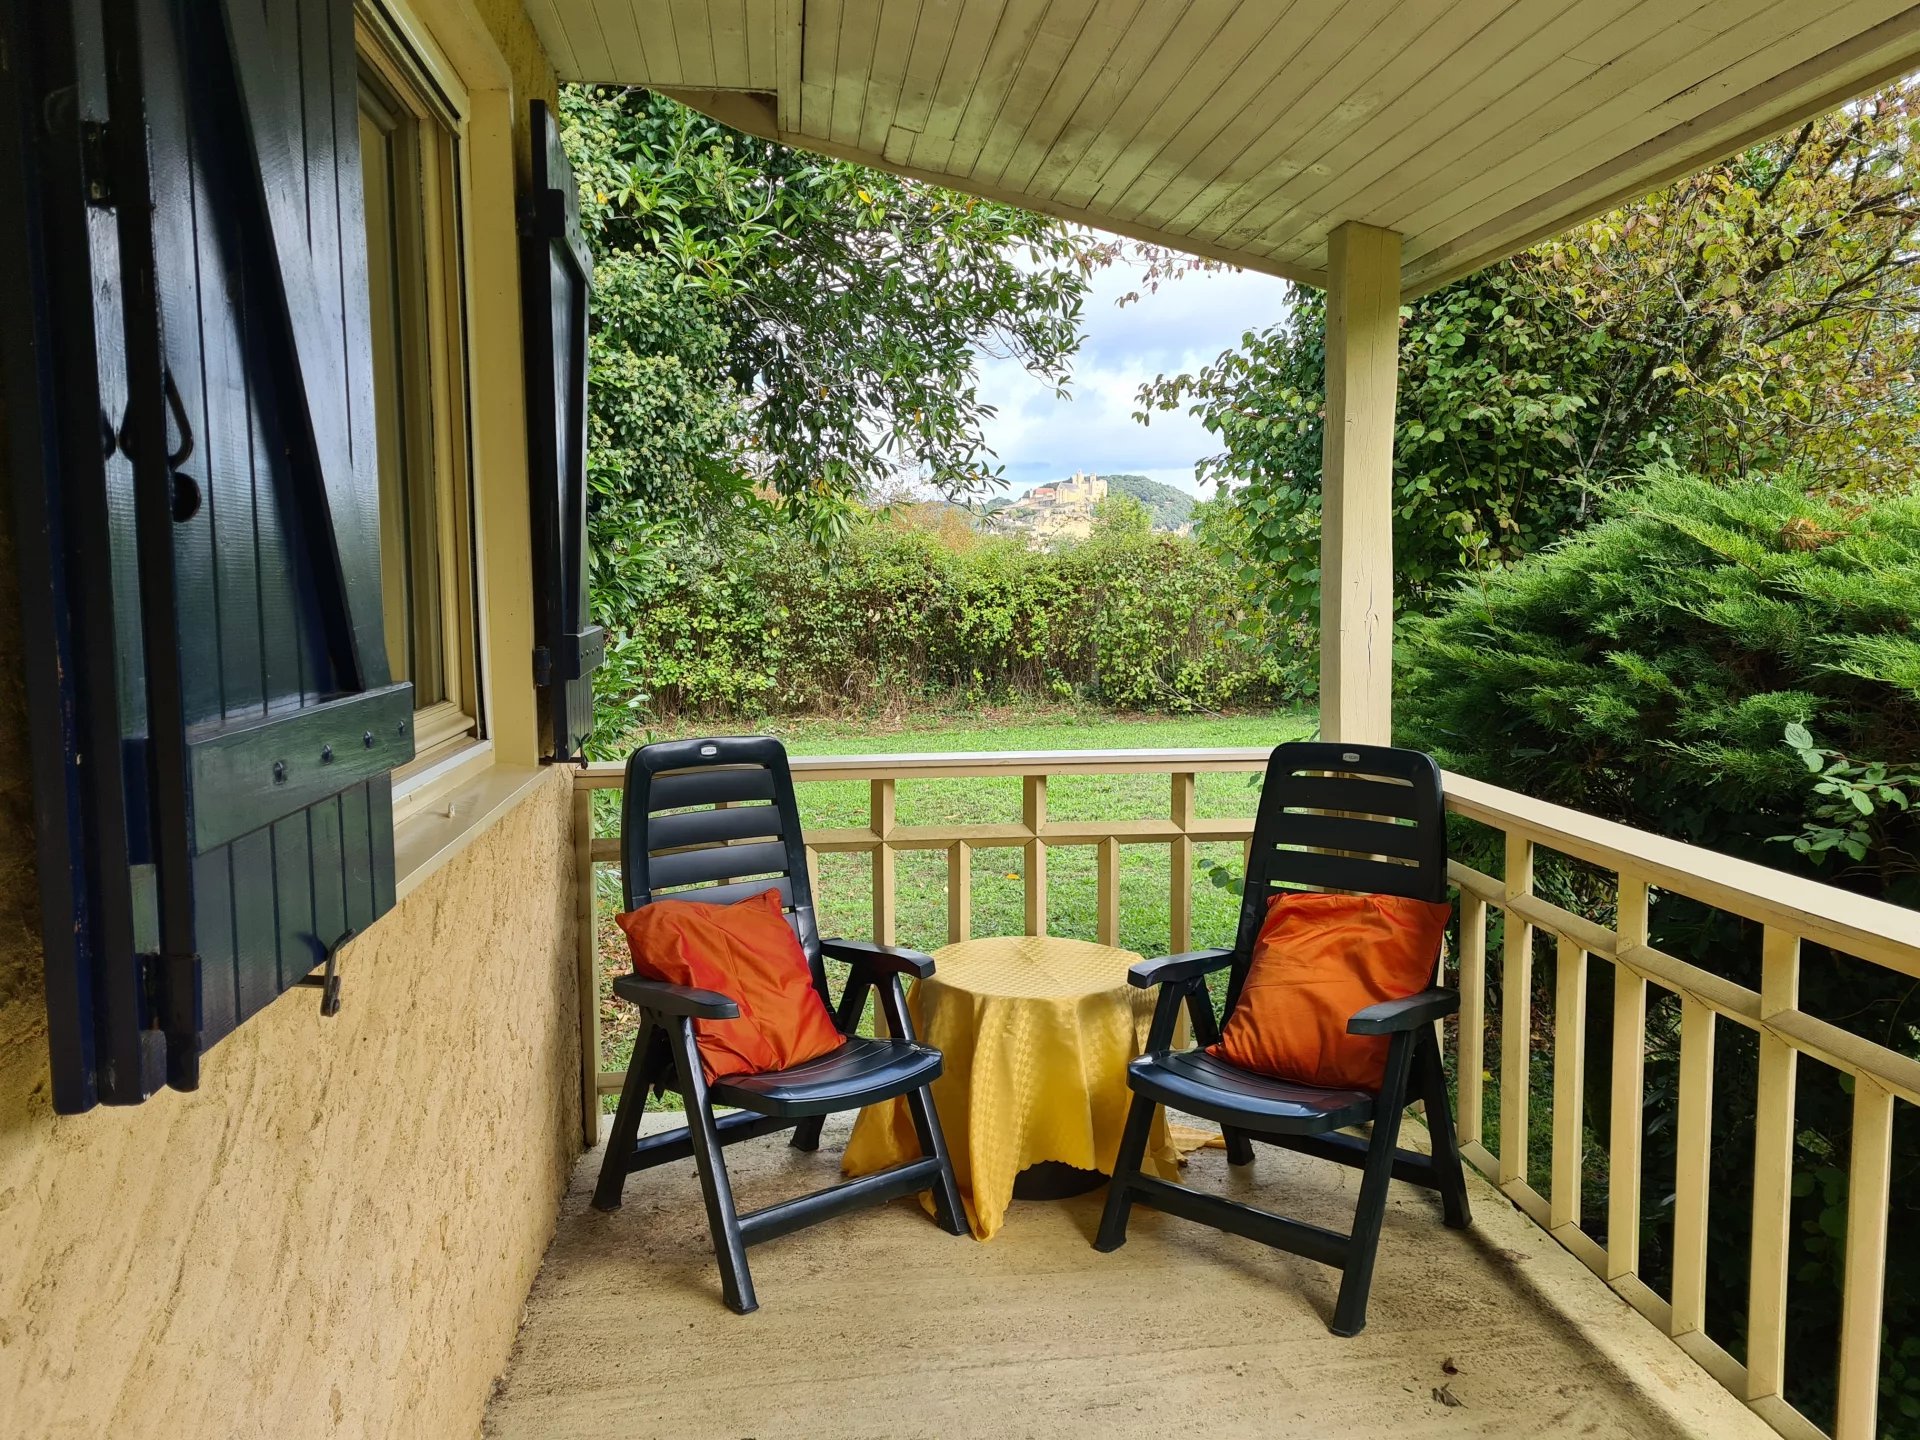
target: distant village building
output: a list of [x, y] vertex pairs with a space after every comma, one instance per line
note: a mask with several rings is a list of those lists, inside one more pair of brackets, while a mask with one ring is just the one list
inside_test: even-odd
[[997, 524], [1026, 532], [1037, 545], [1046, 546], [1064, 539], [1085, 539], [1090, 534], [1095, 510], [1108, 495], [1108, 482], [1102, 476], [1086, 473], [1076, 473], [1067, 479], [1038, 486], [1019, 499], [997, 510], [993, 518]]

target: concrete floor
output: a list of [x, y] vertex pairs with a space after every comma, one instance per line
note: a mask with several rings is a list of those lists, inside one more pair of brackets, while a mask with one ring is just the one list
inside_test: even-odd
[[[750, 1250], [761, 1310], [738, 1318], [722, 1306], [691, 1163], [631, 1176], [623, 1210], [602, 1216], [586, 1204], [601, 1155], [583, 1157], [484, 1427], [488, 1437], [822, 1437], [1166, 1435], [1202, 1428], [1220, 1436], [1319, 1437], [1757, 1437], [1774, 1434], [1554, 1242], [1470, 1172], [1476, 1228], [1447, 1232], [1426, 1192], [1396, 1184], [1382, 1243], [1367, 1331], [1351, 1341], [1327, 1333], [1338, 1273], [1138, 1206], [1123, 1250], [1102, 1256], [1089, 1247], [1105, 1190], [1057, 1203], [1016, 1202], [1004, 1231], [988, 1244], [944, 1235], [910, 1200], [855, 1214]], [[1357, 1172], [1263, 1148], [1250, 1172], [1232, 1172], [1219, 1149], [1196, 1153], [1187, 1180], [1344, 1230], [1350, 1219]], [[816, 1156], [799, 1155], [774, 1136], [729, 1150], [736, 1197], [748, 1209], [833, 1181], [850, 1117], [839, 1117]]]

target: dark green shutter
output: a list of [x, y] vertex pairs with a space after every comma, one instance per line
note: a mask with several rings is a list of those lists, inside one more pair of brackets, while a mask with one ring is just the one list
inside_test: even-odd
[[9, 10], [6, 161], [27, 222], [3, 278], [34, 323], [8, 344], [7, 411], [23, 408], [36, 423], [11, 437], [17, 538], [46, 546], [22, 581], [57, 1109], [142, 1100], [162, 1083], [193, 1088], [202, 1051], [305, 976], [394, 903], [390, 769], [412, 756], [411, 686], [390, 684], [381, 613], [377, 485], [351, 0], [56, 0]]
[[578, 761], [593, 726], [591, 673], [604, 659], [605, 631], [590, 621], [586, 561], [587, 350], [591, 260], [580, 230], [578, 192], [553, 116], [543, 101], [531, 105], [533, 186], [522, 207], [522, 272], [536, 624], [534, 675], [551, 738], [548, 758], [557, 762]]

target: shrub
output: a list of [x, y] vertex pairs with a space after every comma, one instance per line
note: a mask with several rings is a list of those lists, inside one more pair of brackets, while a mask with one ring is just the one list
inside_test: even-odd
[[[1792, 482], [1763, 480], [1731, 487], [1658, 471], [1609, 502], [1605, 520], [1552, 550], [1487, 575], [1403, 631], [1396, 732], [1457, 770], [1550, 800], [1907, 905], [1920, 905], [1920, 632], [1920, 497], [1855, 506], [1816, 497]], [[1809, 1063], [1797, 1108], [1794, 1271], [1789, 1296], [1794, 1355], [1787, 1397], [1816, 1419], [1830, 1415], [1850, 1108], [1841, 1087]], [[1755, 1078], [1751, 1055], [1729, 1039], [1718, 1050], [1709, 1281], [1710, 1329], [1737, 1354], [1743, 1341]], [[1920, 1435], [1920, 1224], [1915, 1146], [1897, 1146], [1882, 1423], [1885, 1434]], [[1807, 946], [1803, 962], [1801, 1007], [1909, 1054], [1920, 1054], [1920, 1012], [1912, 980]], [[1656, 945], [1757, 989], [1756, 928], [1666, 894], [1652, 910]], [[1641, 1245], [1647, 1266], [1667, 1266], [1674, 1128], [1656, 1119], [1648, 1127]], [[1677, 1036], [1659, 1019], [1649, 1032], [1649, 1110], [1670, 1106], [1677, 1079]], [[1542, 863], [1541, 879], [1576, 909], [1604, 913], [1608, 894], [1572, 864]], [[1606, 1054], [1610, 987], [1594, 984], [1588, 1055]], [[1487, 834], [1462, 826], [1461, 857], [1498, 871]], [[1606, 1127], [1605, 1075], [1589, 1070], [1588, 1123]]]
[[646, 565], [623, 569], [607, 667], [599, 682], [602, 711], [598, 732], [617, 750], [639, 712], [658, 717], [690, 715], [717, 720], [845, 708], [881, 697], [944, 696], [984, 703], [1014, 698], [1079, 698], [1118, 708], [1187, 712], [1284, 699], [1282, 673], [1254, 639], [1244, 635], [1225, 569], [1194, 540], [1123, 523], [1099, 525], [1088, 539], [1039, 552], [1017, 538], [979, 535], [934, 516], [885, 512], [863, 519], [824, 553], [785, 525], [736, 525], [722, 536], [653, 535]]

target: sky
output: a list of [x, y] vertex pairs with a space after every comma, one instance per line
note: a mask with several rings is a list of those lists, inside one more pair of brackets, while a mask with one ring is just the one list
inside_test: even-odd
[[982, 357], [979, 394], [1000, 413], [985, 426], [986, 439], [1004, 470], [1010, 496], [1075, 472], [1144, 474], [1199, 496], [1192, 472], [1195, 462], [1219, 449], [1198, 421], [1182, 412], [1156, 412], [1149, 427], [1133, 419], [1139, 385], [1156, 377], [1195, 370], [1238, 342], [1244, 331], [1277, 322], [1284, 313], [1285, 281], [1248, 272], [1191, 273], [1120, 309], [1116, 299], [1138, 286], [1138, 273], [1118, 265], [1096, 274], [1084, 309], [1085, 338], [1074, 367], [1069, 400], [1060, 400], [1012, 361]]

